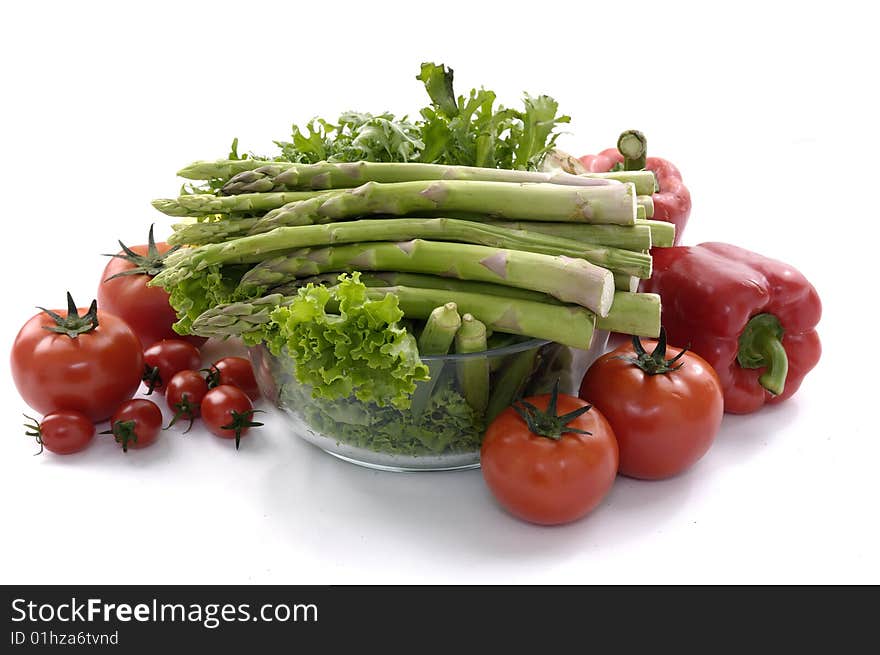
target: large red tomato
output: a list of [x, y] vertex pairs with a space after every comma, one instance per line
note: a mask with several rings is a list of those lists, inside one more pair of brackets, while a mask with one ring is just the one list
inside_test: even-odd
[[659, 342], [648, 342], [655, 350], [649, 355], [638, 339], [621, 346], [599, 358], [586, 373], [580, 389], [580, 397], [600, 409], [611, 424], [618, 442], [621, 474], [642, 479], [660, 479], [673, 476], [690, 467], [704, 455], [713, 443], [723, 415], [723, 394], [718, 376], [707, 362], [695, 354], [678, 348], [666, 348], [664, 331]]
[[498, 502], [515, 516], [539, 524], [561, 524], [581, 518], [596, 507], [612, 486], [618, 467], [618, 449], [612, 429], [601, 413], [577, 398], [561, 395], [554, 394], [532, 397], [504, 410], [488, 428], [481, 448], [481, 466], [484, 479]]
[[27, 404], [44, 415], [63, 409], [80, 411], [95, 423], [107, 419], [120, 403], [132, 397], [138, 388], [143, 370], [143, 356], [140, 341], [126, 323], [114, 315], [98, 310], [95, 301], [83, 317], [68, 293], [68, 309], [53, 311], [44, 310], [27, 321], [16, 336], [10, 358], [13, 379], [20, 394]]
[[146, 284], [163, 269], [165, 256], [173, 249], [165, 242], [155, 243], [151, 226], [147, 244], [128, 247], [121, 243], [122, 250], [111, 258], [104, 270], [98, 290], [98, 302], [102, 309], [118, 316], [128, 323], [136, 333], [145, 348], [162, 339], [184, 339], [199, 347], [207, 340], [201, 337], [180, 335], [173, 330], [172, 325], [177, 319], [174, 309], [170, 306], [168, 294], [161, 287], [150, 287]]

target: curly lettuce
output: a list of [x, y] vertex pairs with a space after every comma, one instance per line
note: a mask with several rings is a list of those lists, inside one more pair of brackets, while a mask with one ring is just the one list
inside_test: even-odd
[[204, 312], [213, 307], [230, 302], [248, 299], [238, 289], [241, 278], [250, 267], [250, 265], [223, 266], [208, 266], [179, 282], [169, 289], [169, 302], [177, 313], [178, 321], [173, 325], [173, 329], [180, 334], [190, 334], [193, 321]]
[[277, 355], [284, 351], [294, 359], [297, 381], [310, 386], [314, 397], [332, 400], [354, 397], [363, 402], [371, 402], [381, 407], [389, 405], [399, 408], [408, 408], [418, 380], [429, 380], [429, 369], [420, 361], [416, 339], [399, 323], [404, 317], [395, 295], [387, 294], [380, 300], [368, 300], [365, 286], [360, 280], [360, 274], [356, 272], [351, 275], [340, 275], [339, 284], [331, 288], [310, 284], [300, 290], [291, 303], [277, 308], [271, 314], [271, 321], [262, 334], [271, 352]]

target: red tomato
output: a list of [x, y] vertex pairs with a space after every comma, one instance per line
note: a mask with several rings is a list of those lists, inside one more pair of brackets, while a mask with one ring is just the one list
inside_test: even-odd
[[260, 398], [260, 391], [255, 378], [253, 369], [249, 360], [241, 357], [225, 357], [215, 362], [210, 368], [208, 378], [208, 384], [211, 388], [221, 385], [229, 385], [237, 387], [246, 393], [253, 400]]
[[183, 370], [198, 369], [201, 364], [201, 355], [198, 349], [190, 343], [177, 339], [168, 339], [155, 343], [144, 351], [144, 363], [143, 380], [148, 388], [148, 395], [155, 390], [163, 389], [176, 373]]
[[43, 311], [27, 321], [16, 336], [12, 349], [10, 362], [13, 379], [20, 394], [27, 404], [42, 414], [49, 414], [58, 410], [73, 410], [81, 412], [94, 422], [104, 421], [121, 402], [131, 397], [137, 390], [143, 370], [143, 355], [139, 340], [127, 324], [114, 315], [97, 310], [95, 301], [83, 317], [68, 293], [68, 310]]
[[[660, 479], [673, 476], [689, 468], [705, 454], [713, 443], [723, 416], [723, 396], [719, 379], [710, 365], [696, 354], [676, 348], [669, 348], [670, 360], [666, 360], [665, 333], [660, 337], [664, 345], [650, 356], [642, 349], [640, 354], [632, 343], [623, 345], [599, 358], [585, 374], [579, 396], [599, 408], [612, 425], [620, 450], [620, 474], [643, 479]], [[662, 371], [652, 374], [635, 363], [639, 359], [646, 368], [658, 368]], [[649, 341], [652, 346], [659, 342]]]
[[35, 419], [26, 416], [32, 423], [24, 425], [28, 430], [27, 435], [35, 437], [41, 448], [40, 453], [44, 448], [51, 452], [63, 455], [74, 453], [82, 450], [90, 444], [95, 434], [95, 427], [87, 416], [77, 411], [63, 410], [48, 414], [38, 423]]
[[128, 247], [119, 242], [123, 249], [109, 261], [104, 270], [98, 290], [98, 300], [101, 307], [125, 320], [136, 333], [145, 348], [162, 339], [184, 339], [199, 347], [207, 340], [200, 337], [179, 335], [171, 327], [177, 319], [175, 312], [169, 303], [169, 295], [161, 287], [148, 287], [147, 283], [162, 269], [164, 257], [172, 249], [167, 243], [154, 241], [152, 225], [147, 244]]
[[115, 439], [122, 447], [123, 451], [127, 452], [128, 448], [144, 448], [155, 442], [162, 427], [163, 418], [160, 408], [154, 403], [145, 399], [133, 399], [121, 404], [111, 418], [111, 429], [101, 434], [113, 434]]
[[254, 409], [250, 399], [241, 389], [228, 385], [220, 385], [208, 391], [201, 403], [201, 413], [204, 423], [213, 434], [225, 438], [234, 438], [238, 450], [241, 436], [247, 433], [249, 428], [263, 425], [252, 420], [253, 414], [258, 411]]
[[199, 416], [201, 403], [208, 390], [207, 382], [198, 370], [182, 370], [173, 376], [167, 386], [165, 395], [167, 404], [171, 410], [175, 412], [174, 417], [167, 427], [171, 427], [180, 418], [188, 419], [189, 425], [185, 432], [190, 431], [194, 419]]
[[[506, 408], [488, 427], [481, 449], [481, 466], [484, 479], [499, 503], [515, 516], [531, 522], [548, 525], [567, 523], [583, 517], [597, 506], [612, 486], [618, 468], [618, 448], [611, 427], [599, 411], [576, 398], [563, 395], [553, 402], [555, 394], [527, 398], [519, 406]], [[528, 410], [529, 404], [545, 416], [529, 424], [520, 412], [532, 417]], [[592, 433], [585, 434], [569, 430], [578, 430]], [[557, 410], [563, 414], [557, 418]]]

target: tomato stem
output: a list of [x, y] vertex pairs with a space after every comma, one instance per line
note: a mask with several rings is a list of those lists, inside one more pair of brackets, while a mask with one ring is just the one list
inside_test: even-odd
[[630, 356], [620, 355], [615, 357], [629, 362], [636, 366], [649, 375], [665, 374], [679, 370], [685, 363], [679, 361], [689, 349], [689, 345], [671, 359], [666, 360], [667, 338], [665, 328], [661, 327], [658, 341], [653, 351], [649, 355], [640, 341], [640, 337], [633, 335], [632, 341], [636, 356]]
[[573, 433], [590, 435], [590, 432], [568, 426], [569, 423], [584, 414], [591, 409], [593, 405], [586, 405], [563, 415], [557, 415], [559, 381], [557, 378], [546, 410], [541, 410], [528, 401], [521, 400], [511, 406], [526, 423], [532, 433], [537, 435], [559, 441], [565, 433]]
[[151, 395], [157, 387], [161, 387], [163, 383], [161, 376], [160, 371], [158, 366], [150, 366], [149, 364], [145, 364], [143, 373], [141, 378], [148, 388], [146, 395]]
[[201, 372], [205, 373], [205, 379], [208, 389], [213, 389], [221, 384], [221, 376], [220, 369], [215, 364], [211, 364], [208, 368], [201, 369]]
[[81, 334], [87, 333], [96, 329], [99, 324], [97, 314], [97, 301], [93, 300], [89, 308], [85, 314], [80, 317], [78, 308], [68, 290], [67, 295], [68, 308], [66, 317], [42, 307], [36, 307], [53, 319], [55, 325], [43, 326], [43, 329], [57, 333], [64, 334], [73, 339], [77, 338]]
[[26, 430], [25, 435], [29, 437], [33, 437], [40, 446], [40, 450], [34, 454], [35, 456], [43, 453], [44, 448], [42, 438], [42, 431], [41, 426], [38, 420], [25, 414], [22, 415], [30, 422], [23, 424]]
[[111, 425], [111, 429], [102, 432], [99, 434], [112, 434], [116, 442], [122, 445], [123, 452], [127, 453], [129, 443], [137, 443], [136, 420], [129, 420], [127, 421], [117, 421]]
[[121, 240], [118, 242], [123, 252], [119, 254], [104, 254], [103, 256], [122, 259], [133, 264], [133, 268], [125, 270], [109, 277], [105, 281], [124, 276], [135, 275], [145, 275], [153, 277], [163, 270], [166, 258], [181, 247], [176, 245], [163, 253], [159, 253], [154, 237], [154, 228], [152, 224], [149, 230], [147, 251], [145, 255], [138, 254], [124, 244]]
[[262, 412], [262, 410], [255, 409], [251, 409], [240, 413], [231, 409], [232, 420], [227, 424], [219, 427], [224, 430], [233, 430], [235, 433], [235, 446], [237, 451], [239, 448], [241, 435], [245, 429], [253, 427], [259, 427], [265, 424], [252, 421], [253, 415], [258, 412]]
[[198, 404], [192, 403], [189, 399], [189, 393], [183, 393], [180, 402], [174, 404], [172, 408], [176, 411], [169, 424], [164, 429], [169, 429], [181, 418], [189, 419], [189, 424], [183, 434], [187, 434], [191, 429], [194, 423], [194, 419], [199, 408]]

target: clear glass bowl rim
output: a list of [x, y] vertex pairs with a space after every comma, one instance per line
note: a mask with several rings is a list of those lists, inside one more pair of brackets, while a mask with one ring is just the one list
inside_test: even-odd
[[529, 339], [529, 340], [501, 347], [478, 352], [470, 353], [438, 355], [419, 355], [419, 359], [425, 363], [437, 362], [458, 361], [472, 358], [501, 357], [512, 355], [529, 350], [542, 347], [552, 342], [550, 340], [540, 339]]

